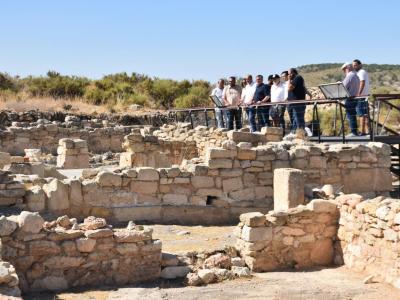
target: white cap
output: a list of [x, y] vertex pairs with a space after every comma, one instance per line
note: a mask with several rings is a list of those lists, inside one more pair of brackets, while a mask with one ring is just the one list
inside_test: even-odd
[[350, 65], [352, 64], [347, 62], [343, 64], [341, 68], [341, 70], [342, 70], [350, 66], [352, 66]]

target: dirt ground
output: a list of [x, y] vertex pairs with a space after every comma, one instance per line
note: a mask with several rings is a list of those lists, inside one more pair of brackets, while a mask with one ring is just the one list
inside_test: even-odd
[[[297, 272], [290, 271], [284, 272], [254, 273], [252, 278], [235, 280], [199, 287], [187, 287], [183, 285], [181, 280], [171, 281], [159, 281], [151, 283], [117, 288], [113, 287], [106, 287], [99, 289], [83, 289], [57, 294], [46, 293], [27, 295], [24, 299], [33, 299], [48, 300], [52, 299], [73, 300], [110, 300], [123, 299], [170, 300], [211, 299], [231, 300], [235, 299], [314, 300], [334, 300], [338, 299], [355, 300], [377, 300], [381, 299], [392, 300], [400, 299], [400, 291], [387, 284], [376, 283], [364, 285], [363, 280], [368, 274], [357, 274], [344, 267], [338, 268], [328, 268]], [[163, 225], [153, 225], [153, 237], [161, 239], [163, 243], [163, 252], [182, 253], [190, 251], [209, 251], [221, 249], [226, 245], [234, 245], [235, 238], [232, 233], [234, 226], [220, 226], [216, 227]]]

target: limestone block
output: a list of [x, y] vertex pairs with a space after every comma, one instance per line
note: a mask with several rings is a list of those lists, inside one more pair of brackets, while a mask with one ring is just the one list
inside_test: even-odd
[[164, 204], [173, 205], [184, 205], [188, 203], [188, 198], [186, 195], [178, 194], [165, 194], [163, 197], [163, 202]]
[[130, 167], [128, 168], [134, 167], [135, 158], [136, 154], [134, 153], [128, 152], [124, 152], [120, 154], [119, 166], [123, 168], [126, 167]]
[[10, 164], [11, 162], [11, 155], [9, 153], [5, 152], [0, 152], [0, 169], [1, 169], [6, 165]]
[[18, 217], [18, 222], [20, 229], [21, 230], [26, 233], [31, 233], [35, 234], [40, 232], [44, 223], [44, 221], [42, 217], [36, 212], [34, 212], [22, 211]]
[[156, 169], [148, 167], [140, 167], [136, 169], [138, 173], [137, 179], [143, 181], [158, 181], [159, 179], [159, 174]]
[[17, 222], [14, 221], [9, 219], [4, 216], [0, 216], [0, 237], [7, 236], [13, 233], [16, 229], [18, 225]]
[[240, 160], [255, 160], [256, 158], [256, 150], [246, 149], [239, 149], [238, 151], [237, 158]]
[[343, 183], [344, 185], [343, 192], [347, 194], [354, 193], [359, 193], [373, 191], [379, 192], [388, 191], [392, 190], [392, 183], [391, 174], [389, 168], [371, 168], [369, 169], [349, 169], [345, 171], [343, 178]]
[[133, 193], [134, 192], [142, 194], [156, 194], [158, 189], [158, 182], [150, 182], [136, 181], [132, 181], [131, 184], [130, 189]]
[[208, 162], [208, 167], [211, 169], [231, 169], [233, 165], [233, 164], [232, 160], [228, 159], [224, 159], [220, 158], [222, 159], [210, 159]]
[[338, 210], [337, 203], [336, 201], [326, 200], [319, 199], [315, 199], [308, 203], [307, 206], [308, 208], [313, 211], [317, 213], [334, 213]]
[[100, 185], [98, 186], [111, 187], [121, 187], [122, 183], [122, 178], [120, 174], [118, 174], [108, 171], [102, 171], [98, 173], [96, 177], [96, 182]]
[[272, 227], [250, 227], [246, 225], [242, 228], [241, 238], [246, 241], [249, 242], [268, 241], [272, 239]]
[[304, 183], [303, 174], [301, 170], [294, 169], [290, 168], [283, 168], [279, 169], [274, 169], [274, 210], [286, 210], [297, 206], [304, 203]]
[[243, 187], [242, 178], [240, 177], [234, 177], [236, 178], [232, 178], [226, 179], [222, 181], [223, 191], [226, 193], [237, 190], [241, 190]]
[[227, 158], [232, 158], [236, 157], [237, 153], [236, 149], [232, 150], [225, 149], [219, 148], [208, 148], [207, 151], [207, 157], [208, 159]]
[[166, 279], [172, 279], [184, 277], [191, 271], [190, 267], [186, 266], [168, 266], [162, 269], [160, 277]]
[[207, 176], [195, 176], [191, 178], [192, 184], [194, 188], [209, 188], [214, 187], [214, 181], [213, 177]]
[[27, 207], [30, 211], [40, 212], [44, 210], [45, 208], [46, 199], [46, 195], [42, 188], [39, 186], [34, 186], [29, 189], [26, 192], [25, 196], [25, 200]]
[[332, 264], [334, 251], [332, 241], [331, 239], [321, 239], [323, 240], [318, 240], [313, 244], [313, 248], [310, 255], [311, 261], [316, 265], [328, 265]]
[[70, 205], [69, 202], [69, 186], [63, 182], [57, 179], [53, 179], [50, 183], [43, 185], [43, 190], [46, 194], [47, 198], [47, 208], [51, 211], [60, 211], [68, 209]]
[[255, 193], [254, 188], [245, 188], [245, 189], [234, 191], [229, 193], [229, 197], [237, 201], [251, 201], [255, 199]]
[[240, 221], [249, 227], [260, 227], [265, 225], [266, 219], [265, 215], [259, 212], [252, 212], [248, 213], [242, 214], [240, 216]]

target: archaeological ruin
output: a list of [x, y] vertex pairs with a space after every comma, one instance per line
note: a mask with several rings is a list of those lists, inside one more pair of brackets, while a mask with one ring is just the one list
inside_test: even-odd
[[[400, 201], [392, 195], [391, 146], [380, 142], [354, 143], [315, 143], [302, 138], [286, 139], [281, 128], [265, 127], [258, 133], [252, 133], [246, 128], [236, 131], [173, 122], [162, 124], [126, 124], [120, 120], [82, 119], [76, 116], [63, 116], [61, 121], [35, 117], [29, 119], [13, 114], [13, 120], [0, 128], [0, 237], [1, 241], [0, 294], [18, 296], [35, 292], [68, 290], [78, 287], [118, 286], [151, 281], [183, 278], [186, 285], [196, 286], [241, 277], [249, 277], [252, 273], [282, 270], [305, 270], [315, 267], [345, 266], [355, 272], [363, 272], [376, 282], [386, 282], [400, 289]], [[208, 253], [178, 254], [163, 252], [163, 238], [153, 238], [153, 224], [177, 224], [189, 226], [220, 226], [235, 225], [232, 235], [236, 241], [234, 246]]]

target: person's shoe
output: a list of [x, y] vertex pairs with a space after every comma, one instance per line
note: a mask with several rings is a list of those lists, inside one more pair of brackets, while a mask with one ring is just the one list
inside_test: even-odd
[[345, 136], [348, 137], [356, 137], [359, 136], [353, 133], [351, 133]]

